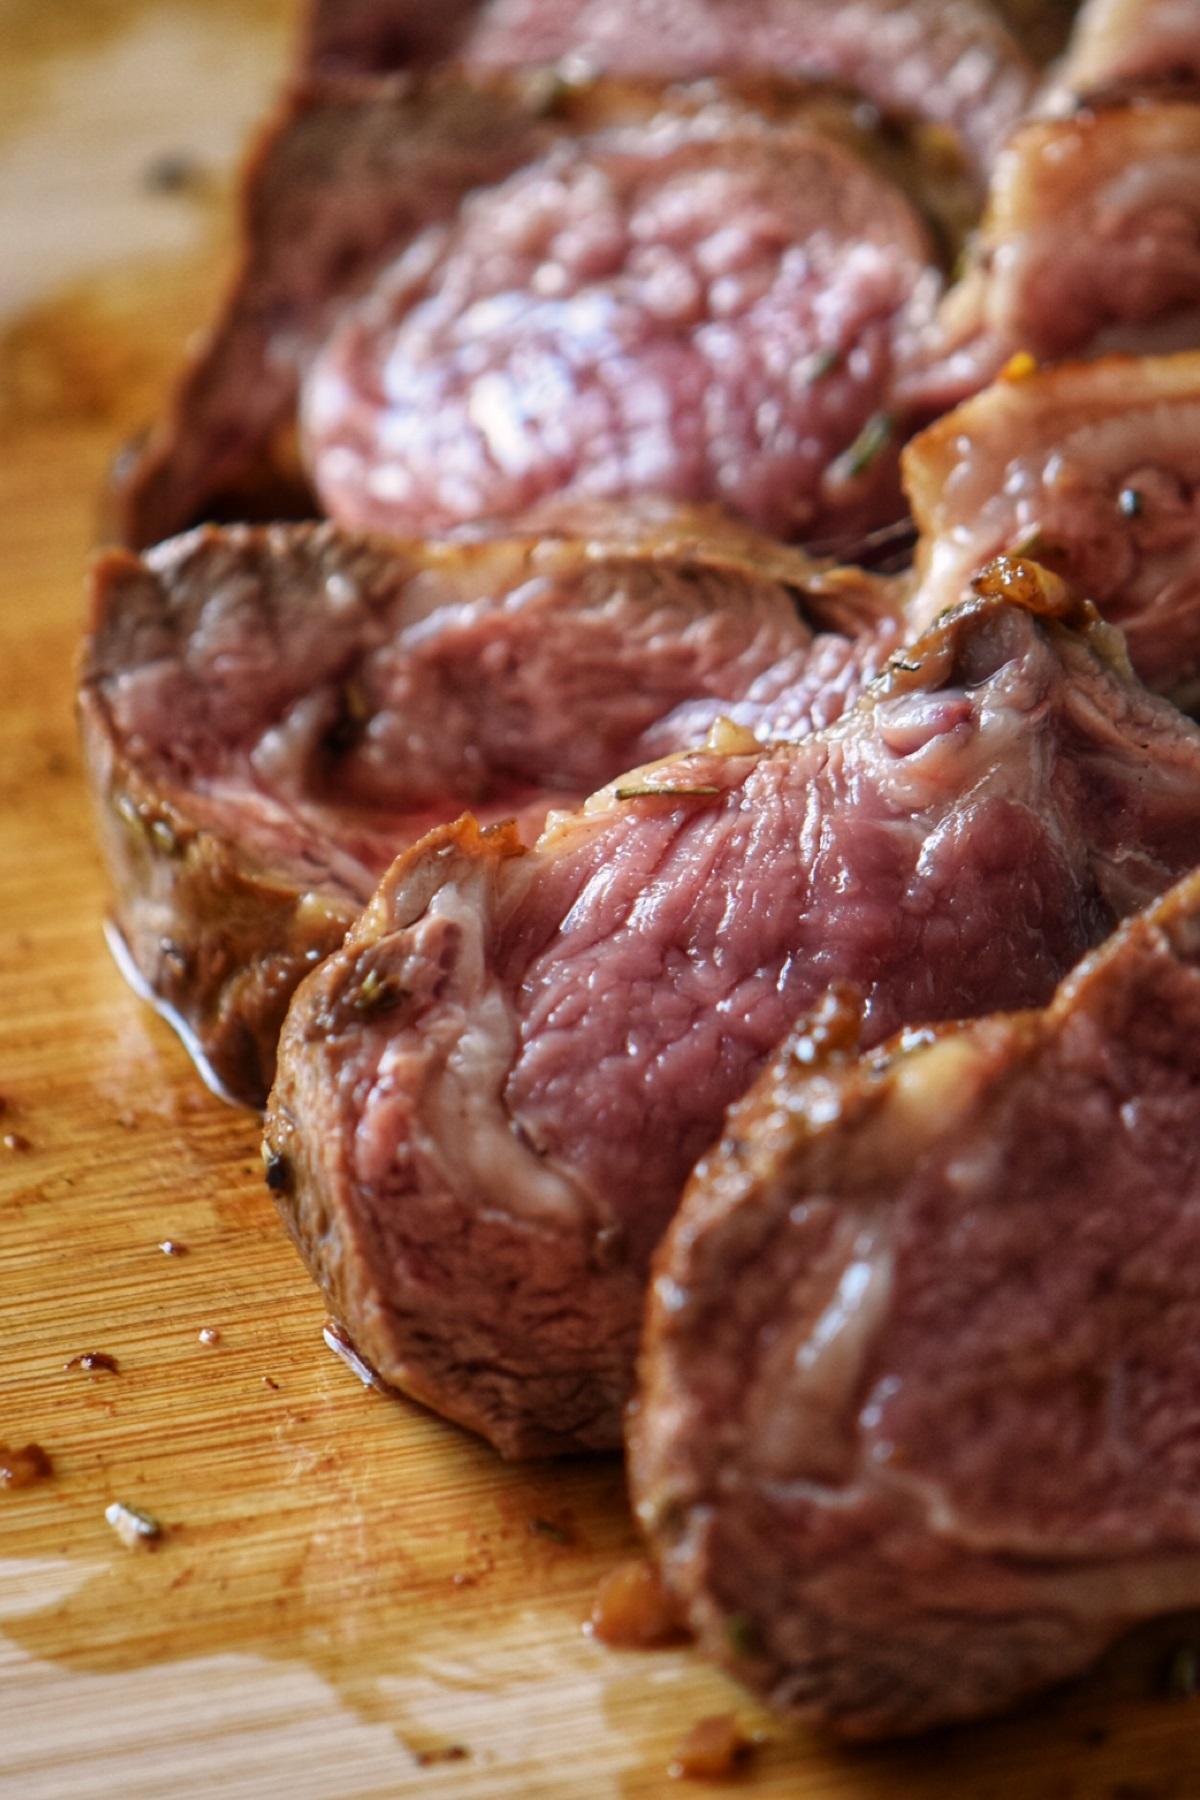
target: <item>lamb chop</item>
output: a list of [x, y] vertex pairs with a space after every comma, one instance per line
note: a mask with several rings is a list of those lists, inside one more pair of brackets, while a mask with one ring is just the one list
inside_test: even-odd
[[[962, 177], [921, 137], [874, 130], [848, 95], [770, 78], [748, 79], [736, 87], [547, 77], [544, 73], [462, 75], [441, 69], [382, 79], [326, 79], [307, 82], [292, 93], [258, 142], [244, 179], [242, 265], [219, 317], [185, 368], [165, 415], [120, 476], [114, 502], [115, 534], [136, 547], [157, 541], [205, 517], [312, 512], [315, 504], [295, 449], [296, 406], [300, 380], [344, 307], [429, 230], [453, 221], [465, 196], [544, 156], [557, 141], [664, 118], [714, 131], [739, 121], [806, 127], [875, 167], [893, 209], [892, 185], [903, 186], [950, 254], [965, 227], [971, 204]], [[436, 254], [438, 238], [425, 236], [420, 256]], [[915, 228], [902, 210], [906, 243]]]
[[[577, 502], [545, 508], [520, 537], [494, 549], [369, 545], [332, 531], [211, 534], [141, 565], [125, 556], [101, 566], [99, 675], [84, 690], [94, 775], [107, 814], [116, 793], [129, 816], [201, 827], [203, 849], [184, 864], [146, 854], [146, 829], [109, 820], [104, 833], [118, 897], [117, 922], [135, 970], [227, 1092], [260, 1105], [270, 1084], [277, 1032], [296, 981], [339, 941], [395, 853], [469, 804], [496, 818], [517, 810], [532, 837], [551, 805], [571, 805], [626, 766], [697, 745], [724, 718], [768, 743], [834, 724], [900, 645], [899, 585], [817, 563], [711, 515], [642, 506], [629, 512]], [[1198, 358], [1114, 359], [1002, 381], [919, 437], [905, 454], [905, 482], [922, 533], [908, 625], [924, 630], [996, 552], [1031, 548], [1124, 628], [1136, 670], [1183, 706], [1195, 703], [1200, 662], [1200, 599], [1194, 569]], [[190, 664], [189, 641], [229, 608], [231, 593], [248, 615], [265, 608], [282, 637], [319, 615], [329, 636], [318, 654], [292, 663], [285, 715], [309, 720], [306, 752], [264, 712], [257, 730], [290, 747], [266, 777], [252, 769], [217, 668], [216, 715], [184, 776], [161, 759], [187, 745], [197, 706], [163, 710], [157, 735], [135, 742], [106, 696], [173, 680], [175, 665], [145, 626], [148, 607]], [[387, 640], [391, 685], [381, 716], [357, 679], [330, 680], [323, 657], [382, 657]], [[393, 598], [348, 620], [331, 612], [323, 582], [342, 568], [367, 572], [366, 591]], [[241, 770], [218, 812], [197, 817], [197, 768]], [[549, 613], [517, 602], [535, 564], [555, 596]], [[572, 743], [563, 725], [582, 690], [587, 696]], [[351, 745], [371, 742], [372, 780]], [[195, 686], [215, 672], [202, 659], [190, 678]], [[334, 888], [314, 870], [342, 868]], [[273, 839], [263, 844], [266, 814], [277, 820]]]
[[709, 746], [619, 778], [572, 815], [555, 816], [531, 849], [511, 826], [483, 827], [469, 818], [435, 832], [395, 862], [344, 947], [299, 987], [285, 1024], [265, 1132], [269, 1179], [298, 1245], [361, 1354], [385, 1379], [489, 1437], [507, 1456], [616, 1445], [630, 1386], [648, 1264], [694, 1163], [771, 1051], [835, 981], [850, 981], [865, 994], [865, 1041], [873, 1044], [903, 1026], [1043, 1003], [1082, 954], [1194, 864], [1200, 837], [1200, 732], [1131, 678], [1118, 638], [1034, 565], [1009, 565], [899, 657], [854, 709], [826, 731], [774, 747], [722, 726]]
[[552, 805], [569, 806], [632, 763], [690, 743], [726, 710], [767, 734], [835, 719], [896, 647], [901, 633], [892, 586], [879, 578], [829, 568], [715, 518], [645, 512], [619, 520], [593, 515], [591, 535], [570, 537], [543, 524], [526, 536], [459, 546], [385, 545], [316, 526], [208, 529], [137, 558], [120, 551], [100, 561], [93, 576], [93, 629], [83, 666], [80, 702], [85, 748], [115, 893], [115, 929], [127, 963], [222, 1089], [251, 1105], [266, 1099], [279, 1027], [296, 982], [342, 938], [397, 852], [470, 805], [482, 819], [517, 815], [532, 840]]
[[1192, 1382], [1200, 1356], [1200, 874], [1193, 873], [1081, 963], [1045, 1010], [902, 1034], [872, 1053], [855, 1054], [856, 1008], [844, 994], [795, 1035], [726, 1121], [719, 1145], [699, 1164], [657, 1265], [630, 1448], [634, 1494], [670, 1586], [706, 1649], [784, 1711], [855, 1737], [907, 1732], [996, 1710], [1083, 1668], [1135, 1622], [1200, 1603], [1200, 1442]]
[[913, 207], [896, 186], [822, 131], [717, 113], [562, 142], [547, 157], [467, 201], [449, 231], [423, 238], [345, 314], [308, 374], [303, 401], [304, 447], [323, 506], [344, 525], [399, 534], [444, 532], [474, 521], [517, 518], [550, 495], [613, 500], [656, 494], [681, 503], [714, 502], [760, 529], [797, 541], [854, 540], [899, 517], [898, 442], [890, 395], [905, 339], [925, 327], [940, 288], [929, 238]]

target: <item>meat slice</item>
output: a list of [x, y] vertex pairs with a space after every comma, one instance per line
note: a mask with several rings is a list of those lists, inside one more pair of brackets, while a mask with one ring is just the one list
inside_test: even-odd
[[260, 139], [243, 178], [241, 266], [216, 322], [187, 363], [162, 420], [120, 473], [112, 505], [114, 535], [137, 548], [215, 516], [303, 516], [316, 506], [296, 454], [295, 429], [299, 380], [341, 309], [422, 233], [453, 218], [465, 193], [495, 182], [546, 153], [556, 140], [665, 116], [703, 120], [709, 130], [736, 117], [801, 122], [875, 161], [882, 176], [906, 186], [951, 253], [970, 215], [970, 194], [940, 153], [919, 136], [873, 132], [845, 96], [792, 84], [749, 82], [736, 91], [708, 83], [665, 91], [659, 79], [623, 82], [479, 73], [468, 80], [450, 70], [379, 79], [310, 80], [292, 94]]
[[539, 535], [453, 548], [378, 545], [323, 527], [208, 530], [160, 548], [144, 560], [117, 552], [100, 561], [94, 576], [94, 622], [80, 689], [84, 732], [115, 894], [115, 920], [134, 968], [221, 1085], [238, 1099], [261, 1105], [271, 1081], [277, 1032], [293, 988], [314, 962], [334, 948], [398, 850], [469, 805], [488, 818], [516, 814], [535, 836], [550, 805], [570, 805], [633, 761], [678, 745], [740, 700], [742, 717], [766, 732], [776, 710], [789, 726], [836, 714], [895, 646], [899, 633], [887, 582], [825, 568], [710, 517], [626, 520], [589, 539]]
[[846, 1046], [854, 1024], [834, 1002], [790, 1041], [726, 1122], [721, 1143], [698, 1167], [656, 1268], [630, 1451], [634, 1497], [670, 1585], [706, 1649], [783, 1710], [855, 1737], [911, 1731], [996, 1710], [1081, 1668], [1138, 1620], [1200, 1604], [1200, 1451], [1195, 1398], [1200, 1376], [1200, 875], [1192, 874], [1081, 964], [1044, 1011], [910, 1033], [859, 1059]]
[[304, 389], [305, 442], [317, 489], [330, 515], [353, 527], [407, 533], [517, 516], [552, 493], [613, 500], [650, 493], [681, 502], [714, 501], [761, 529], [794, 539], [854, 537], [898, 516], [898, 429], [887, 408], [898, 339], [925, 315], [938, 290], [928, 235], [905, 195], [838, 143], [803, 127], [707, 117], [622, 130], [586, 143], [561, 143], [546, 159], [467, 202], [449, 233], [422, 240], [348, 313], [315, 363]]
[[[865, 995], [865, 1034], [873, 1042], [903, 1025], [1046, 1001], [1058, 979], [1125, 914], [1156, 895], [1195, 860], [1200, 826], [1200, 732], [1130, 679], [1106, 627], [1077, 630], [993, 598], [977, 598], [909, 649], [851, 713], [823, 734], [764, 750], [738, 734], [619, 779], [525, 848], [515, 832], [459, 820], [396, 860], [345, 946], [299, 988], [284, 1027], [265, 1136], [274, 1186], [295, 1241], [361, 1353], [385, 1378], [517, 1455], [616, 1445], [631, 1380], [647, 1266], [693, 1164], [771, 1050], [834, 981], [852, 981]], [[1035, 605], [1067, 612], [1053, 581], [1030, 566], [1007, 577]]]
[[969, 270], [946, 298], [937, 325], [917, 351], [902, 396], [909, 409], [935, 414], [983, 386], [1016, 353], [1057, 361], [1120, 351], [1151, 353], [1200, 347], [1200, 104], [1178, 98], [1153, 104], [1134, 101], [1058, 118], [1033, 120], [1018, 131], [997, 161], [987, 209]]
[[1160, 91], [1170, 86], [1193, 87], [1200, 83], [1200, 14], [1193, 0], [1085, 0], [1055, 89], [1061, 97], [1088, 98], [1138, 90]]
[[[473, 87], [447, 76], [367, 85], [350, 81], [305, 86], [290, 96], [258, 142], [244, 177], [242, 209], [243, 259], [216, 326], [189, 361], [162, 420], [121, 480], [115, 505], [117, 535], [134, 546], [155, 542], [196, 521], [221, 495], [260, 474], [275, 437], [293, 424], [299, 372], [323, 337], [336, 301], [359, 288], [384, 261], [428, 224], [450, 217], [466, 190], [515, 169], [549, 141], [550, 131], [516, 90]], [[285, 450], [274, 459], [295, 480]]]
[[314, 80], [294, 89], [260, 137], [242, 179], [242, 262], [216, 322], [185, 368], [163, 419], [120, 478], [113, 506], [115, 534], [136, 547], [156, 542], [208, 515], [230, 493], [244, 503], [247, 489], [269, 503], [306, 502], [293, 444], [298, 378], [329, 329], [338, 308], [425, 228], [453, 218], [464, 193], [500, 179], [545, 151], [562, 132], [588, 131], [614, 119], [651, 117], [661, 103], [660, 89], [604, 84], [548, 85], [521, 77], [467, 80], [449, 71], [379, 80]]
[[921, 629], [956, 600], [969, 577], [996, 555], [1021, 549], [1053, 567], [1124, 630], [1132, 663], [1146, 684], [1188, 706], [1200, 701], [1200, 354], [1164, 358], [1111, 358], [1000, 381], [925, 431], [904, 453], [905, 486], [922, 536], [910, 618]]
[[982, 0], [748, 0], [501, 0], [458, 0], [433, 10], [422, 0], [313, 0], [307, 34], [307, 57], [317, 67], [383, 70], [452, 58], [474, 68], [501, 69], [566, 62], [614, 74], [683, 79], [774, 71], [788, 75], [831, 79], [856, 88], [884, 111], [933, 121], [959, 133], [979, 167], [984, 168], [1032, 97], [1035, 74], [1017, 39]]

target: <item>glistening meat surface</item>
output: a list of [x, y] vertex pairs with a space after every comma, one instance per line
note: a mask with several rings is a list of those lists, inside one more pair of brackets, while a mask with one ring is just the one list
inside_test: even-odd
[[660, 79], [556, 82], [538, 74], [437, 71], [395, 77], [309, 80], [291, 94], [263, 133], [247, 166], [241, 202], [243, 246], [239, 270], [220, 312], [180, 375], [169, 404], [145, 445], [124, 462], [114, 497], [114, 526], [121, 539], [139, 547], [162, 539], [204, 518], [312, 510], [313, 498], [297, 462], [294, 438], [299, 381], [343, 306], [429, 227], [452, 221], [465, 194], [498, 181], [545, 154], [556, 140], [666, 116], [678, 119], [802, 121], [865, 156], [914, 197], [948, 245], [957, 242], [974, 207], [966, 184], [920, 134], [874, 131], [847, 95], [767, 78], [731, 88], [709, 82], [665, 89]]
[[804, 128], [724, 116], [633, 128], [557, 150], [500, 186], [470, 198], [449, 232], [421, 239], [340, 324], [307, 378], [303, 412], [306, 453], [321, 499], [332, 516], [355, 527], [401, 532], [446, 530], [464, 522], [516, 516], [551, 493], [614, 499], [652, 494], [684, 502], [714, 501], [760, 528], [794, 540], [854, 536], [898, 516], [898, 434], [888, 409], [900, 341], [924, 320], [939, 287], [927, 234], [904, 194], [841, 144]]
[[1192, 875], [1074, 971], [1046, 1011], [904, 1036], [875, 1055], [856, 1060], [834, 1008], [789, 1044], [727, 1121], [720, 1146], [699, 1165], [657, 1266], [631, 1447], [634, 1494], [670, 1584], [706, 1648], [782, 1709], [856, 1736], [912, 1731], [998, 1709], [1082, 1667], [1138, 1620], [1200, 1604], [1200, 1351], [1200, 876]]
[[936, 423], [907, 447], [904, 460], [905, 487], [921, 534], [916, 587], [908, 609], [914, 627], [923, 628], [960, 595], [964, 583], [993, 556], [1023, 549], [1053, 567], [1125, 633], [1131, 661], [1146, 684], [1192, 706], [1200, 690], [1200, 355], [1166, 358], [1112, 358], [1001, 381]]
[[114, 511], [119, 537], [136, 546], [154, 543], [195, 523], [223, 502], [305, 505], [293, 439], [299, 377], [331, 326], [338, 309], [425, 228], [452, 218], [465, 193], [499, 179], [541, 154], [562, 132], [585, 131], [612, 119], [655, 112], [659, 93], [603, 87], [569, 90], [551, 98], [519, 77], [468, 82], [451, 71], [368, 82], [350, 79], [307, 82], [293, 91], [259, 137], [242, 180], [240, 266], [218, 316], [184, 368], [164, 416], [118, 480]]
[[532, 839], [551, 805], [570, 805], [625, 766], [701, 735], [732, 704], [761, 731], [837, 715], [898, 641], [887, 583], [826, 568], [712, 517], [596, 520], [593, 536], [566, 538], [551, 531], [470, 546], [381, 545], [324, 527], [206, 530], [139, 559], [120, 553], [101, 561], [94, 576], [94, 623], [80, 693], [86, 746], [116, 898], [116, 920], [141, 979], [176, 1018], [224, 1086], [238, 1098], [261, 1104], [273, 1070], [275, 1037], [293, 987], [314, 961], [334, 947], [398, 850], [469, 805], [491, 818], [517, 814]]
[[1149, 354], [1200, 347], [1200, 102], [1176, 98], [1151, 104], [1135, 101], [1081, 111], [1066, 118], [1035, 119], [1017, 131], [996, 162], [986, 210], [966, 274], [946, 297], [937, 323], [917, 352], [901, 392], [906, 405], [929, 416], [973, 393], [1017, 353], [1057, 361], [1122, 351]]
[[[840, 724], [794, 745], [694, 752], [620, 779], [526, 850], [511, 830], [480, 833], [469, 820], [435, 834], [395, 863], [344, 948], [299, 989], [285, 1026], [266, 1130], [285, 1217], [336, 1313], [379, 1373], [516, 1454], [616, 1444], [629, 1387], [648, 1257], [672, 1214], [688, 1170], [771, 1049], [833, 981], [860, 988], [871, 1041], [903, 1024], [1043, 1001], [1086, 948], [1194, 863], [1200, 825], [1200, 736], [1182, 716], [1132, 681], [1104, 627], [1078, 632], [995, 599], [977, 599], [919, 642]], [[1038, 606], [1054, 607], [1053, 583], [1023, 571]]]

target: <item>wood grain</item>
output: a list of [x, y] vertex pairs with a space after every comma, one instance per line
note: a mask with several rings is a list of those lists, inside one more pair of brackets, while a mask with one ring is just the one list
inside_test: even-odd
[[[0, 527], [0, 1091], [7, 1103], [0, 1129], [29, 1148], [0, 1149], [0, 1442], [39, 1441], [54, 1459], [51, 1481], [0, 1495], [0, 1794], [7, 1800], [386, 1796], [626, 1797], [681, 1791], [665, 1774], [673, 1747], [700, 1715], [733, 1709], [763, 1740], [737, 1786], [760, 1796], [1165, 1800], [1200, 1793], [1200, 1703], [1162, 1699], [1155, 1679], [1182, 1626], [1168, 1625], [1127, 1648], [1096, 1677], [1016, 1719], [916, 1746], [847, 1753], [770, 1721], [688, 1652], [617, 1654], [580, 1632], [599, 1574], [633, 1545], [617, 1464], [512, 1470], [452, 1427], [362, 1388], [321, 1343], [321, 1306], [279, 1229], [261, 1182], [256, 1121], [211, 1099], [169, 1032], [122, 987], [100, 938], [104, 882], [93, 851], [70, 709], [83, 570], [108, 457], [148, 413], [185, 336], [208, 311], [221, 264], [230, 157], [280, 68], [288, 9], [276, 0], [204, 5], [0, 0]], [[148, 1509], [166, 1528], [154, 1551], [123, 1549], [103, 1516], [113, 1499]], [[203, 174], [172, 194], [147, 191], [146, 162], [179, 149], [198, 157]], [[87, 1349], [117, 1357], [118, 1375], [64, 1369]], [[168, 1237], [188, 1246], [179, 1258], [157, 1248]]]

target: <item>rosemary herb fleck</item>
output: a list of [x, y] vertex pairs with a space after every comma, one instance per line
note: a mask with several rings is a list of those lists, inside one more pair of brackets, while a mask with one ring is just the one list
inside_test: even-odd
[[359, 1013], [372, 1014], [393, 1007], [406, 997], [405, 992], [393, 977], [380, 974], [376, 968], [370, 968], [363, 978], [356, 993], [351, 996], [350, 1003]]
[[801, 376], [806, 385], [814, 385], [825, 379], [839, 367], [842, 359], [840, 350], [835, 347], [827, 347], [815, 352], [806, 359], [801, 367]]
[[731, 1616], [727, 1622], [726, 1631], [730, 1647], [736, 1655], [743, 1657], [753, 1657], [761, 1654], [762, 1646], [760, 1635], [754, 1622], [746, 1613], [738, 1613]]
[[356, 725], [362, 725], [370, 718], [371, 712], [370, 702], [361, 682], [353, 678], [345, 681], [342, 697], [344, 711], [348, 719]]
[[530, 1534], [544, 1538], [558, 1545], [566, 1546], [572, 1542], [570, 1534], [558, 1521], [538, 1515], [529, 1521]]
[[700, 785], [684, 787], [672, 787], [645, 785], [627, 785], [615, 789], [616, 800], [623, 801], [639, 798], [656, 798], [660, 797], [675, 798], [706, 797], [716, 796], [722, 791], [719, 787], [711, 785]]
[[1168, 1659], [1163, 1674], [1162, 1689], [1165, 1698], [1178, 1700], [1194, 1697], [1200, 1689], [1200, 1643], [1185, 1641], [1176, 1646]]
[[895, 429], [895, 422], [891, 414], [882, 411], [870, 416], [854, 441], [836, 462], [835, 467], [838, 473], [848, 479], [854, 479], [867, 471], [892, 441]]

